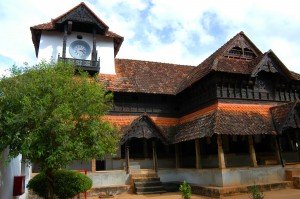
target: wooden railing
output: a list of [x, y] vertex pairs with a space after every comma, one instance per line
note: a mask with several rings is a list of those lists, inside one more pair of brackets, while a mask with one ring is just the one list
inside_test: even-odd
[[69, 63], [73, 64], [79, 68], [85, 71], [94, 72], [99, 72], [100, 70], [100, 58], [96, 61], [86, 60], [70, 58], [65, 58], [58, 56], [58, 61], [61, 61], [65, 63]]

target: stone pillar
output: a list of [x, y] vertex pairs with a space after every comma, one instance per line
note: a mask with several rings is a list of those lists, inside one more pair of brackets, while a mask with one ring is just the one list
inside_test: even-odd
[[96, 159], [92, 159], [92, 172], [96, 172]]
[[218, 134], [217, 136], [218, 152], [219, 168], [221, 169], [226, 168], [225, 159], [224, 153], [222, 145], [222, 140], [221, 135]]
[[196, 167], [197, 169], [201, 169], [202, 168], [201, 163], [200, 147], [200, 139], [196, 139], [195, 142], [195, 147], [196, 161]]
[[253, 142], [253, 138], [252, 135], [249, 135], [248, 137], [249, 151], [252, 163], [254, 167], [257, 167], [257, 163], [256, 154]]
[[180, 168], [180, 159], [179, 150], [179, 146], [178, 145], [180, 144], [176, 143], [175, 146], [175, 159], [176, 163], [175, 161], [176, 168]]

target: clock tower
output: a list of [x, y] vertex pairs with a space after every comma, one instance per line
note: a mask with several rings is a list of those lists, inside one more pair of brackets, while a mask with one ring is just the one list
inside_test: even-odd
[[92, 74], [98, 73], [105, 74], [115, 74], [115, 58], [123, 41], [123, 37], [113, 32], [109, 31], [109, 27], [99, 18], [95, 14], [92, 10], [87, 7], [83, 2], [72, 9], [47, 23], [41, 24], [31, 27], [32, 38], [37, 58], [39, 62], [43, 60], [49, 61], [59, 61], [72, 62], [78, 67]]

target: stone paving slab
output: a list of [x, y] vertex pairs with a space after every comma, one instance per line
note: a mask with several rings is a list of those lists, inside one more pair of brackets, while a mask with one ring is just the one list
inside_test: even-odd
[[[182, 199], [180, 194], [181, 193], [178, 192], [174, 193], [154, 194], [144, 195], [140, 195], [124, 193], [120, 195], [117, 195], [113, 198], [118, 199], [149, 199], [153, 198], [166, 199]], [[265, 199], [300, 199], [300, 189], [285, 189], [283, 190], [276, 190], [272, 191], [264, 192]], [[241, 194], [243, 195], [238, 195], [234, 196], [224, 197], [224, 199], [249, 199], [249, 195], [247, 194]], [[202, 196], [196, 195], [192, 195], [192, 199], [212, 199], [209, 197]], [[91, 197], [86, 197], [89, 199], [99, 199], [99, 197], [95, 196]]]

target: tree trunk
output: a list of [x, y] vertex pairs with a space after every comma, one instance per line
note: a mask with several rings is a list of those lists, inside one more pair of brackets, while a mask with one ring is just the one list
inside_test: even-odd
[[50, 170], [46, 170], [45, 172], [47, 180], [48, 188], [48, 198], [46, 199], [55, 199], [54, 190], [53, 170], [49, 169]]

